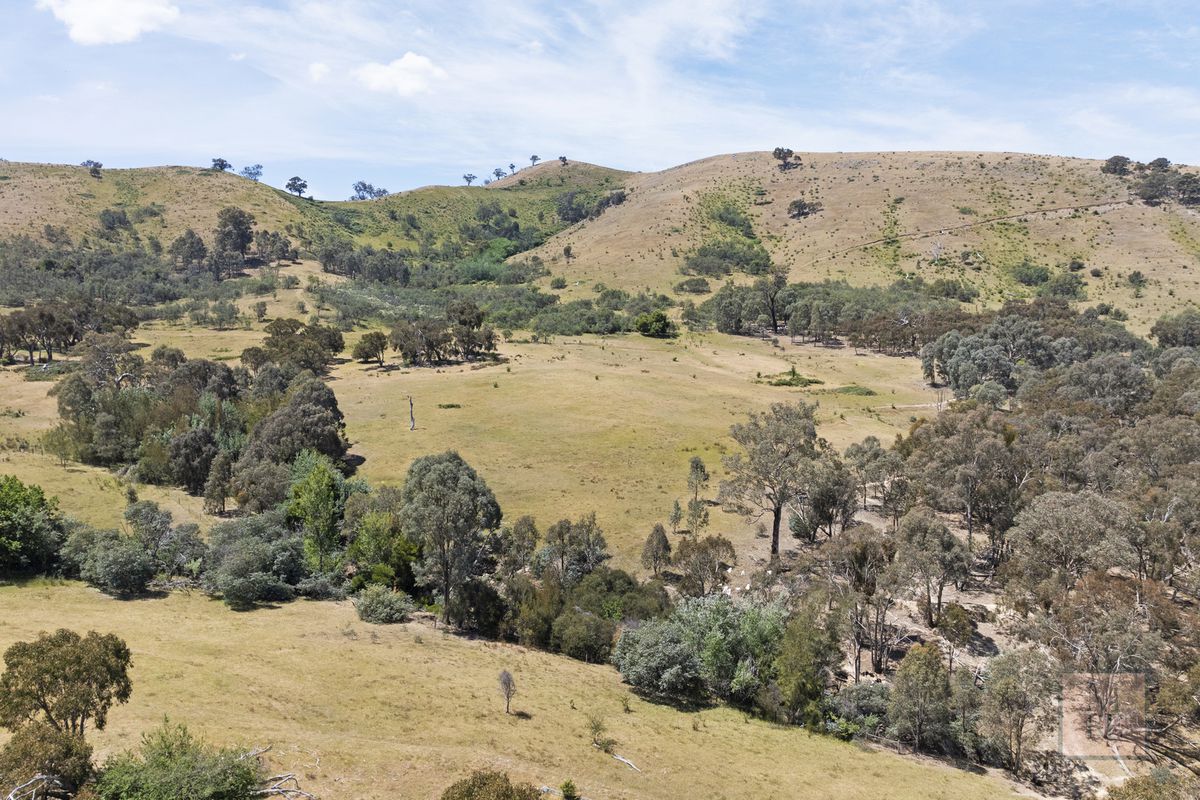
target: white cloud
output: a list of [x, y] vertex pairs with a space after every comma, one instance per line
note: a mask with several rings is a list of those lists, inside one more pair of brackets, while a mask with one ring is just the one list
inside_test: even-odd
[[405, 53], [402, 57], [387, 64], [373, 63], [366, 64], [356, 70], [355, 75], [364, 86], [372, 91], [393, 93], [406, 97], [430, 91], [433, 81], [446, 78], [446, 71], [434, 64], [429, 58], [410, 52]]
[[179, 9], [168, 0], [38, 0], [36, 8], [51, 11], [56, 18], [67, 26], [70, 38], [77, 43], [88, 45], [124, 43], [134, 41], [143, 33], [155, 30], [176, 20], [180, 15]]
[[231, 61], [238, 62], [245, 60], [247, 54], [243, 52], [234, 52], [229, 55], [229, 58]]
[[314, 62], [308, 65], [308, 72], [310, 79], [314, 82], [321, 82], [330, 73], [330, 67], [326, 64], [322, 62]]

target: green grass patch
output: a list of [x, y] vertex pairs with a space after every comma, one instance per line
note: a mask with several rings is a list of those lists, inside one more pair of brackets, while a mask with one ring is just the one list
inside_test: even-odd
[[832, 391], [837, 394], [856, 396], [876, 396], [877, 392], [870, 388], [855, 384], [838, 387]]
[[799, 374], [793, 367], [790, 371], [771, 376], [766, 376], [765, 381], [769, 386], [788, 387], [798, 387], [802, 388], [814, 385], [820, 385], [824, 383], [822, 380]]

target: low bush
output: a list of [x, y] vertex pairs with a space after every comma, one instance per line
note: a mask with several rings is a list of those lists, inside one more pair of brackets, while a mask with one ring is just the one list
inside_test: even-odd
[[108, 760], [96, 784], [96, 795], [102, 800], [173, 800], [177, 798], [210, 798], [214, 800], [247, 800], [257, 796], [264, 773], [259, 761], [234, 748], [216, 748], [192, 736], [186, 727], [165, 720], [160, 727], [144, 735], [139, 750], [127, 752]]
[[542, 794], [531, 784], [513, 784], [505, 773], [486, 771], [476, 771], [469, 777], [456, 782], [445, 790], [441, 796], [441, 800], [540, 800]]
[[86, 555], [81, 571], [81, 578], [107, 593], [122, 597], [128, 597], [144, 594], [156, 573], [156, 566], [153, 559], [135, 538], [120, 536], [98, 542]]
[[416, 608], [413, 602], [405, 593], [395, 591], [381, 585], [374, 584], [367, 587], [354, 596], [353, 603], [360, 619], [365, 622], [376, 624], [391, 624], [404, 622]]

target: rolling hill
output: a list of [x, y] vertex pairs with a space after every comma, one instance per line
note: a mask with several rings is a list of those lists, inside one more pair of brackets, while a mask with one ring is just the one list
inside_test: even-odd
[[[1132, 198], [1129, 183], [1100, 171], [1100, 161], [1004, 153], [846, 153], [798, 154], [802, 166], [784, 171], [769, 153], [757, 152], [713, 157], [659, 172], [633, 175], [627, 181], [628, 200], [597, 218], [564, 230], [535, 251], [572, 280], [574, 293], [587, 293], [597, 281], [613, 287], [666, 290], [679, 280], [684, 257], [715, 235], [709, 212], [716, 205], [730, 205], [746, 213], [775, 263], [788, 266], [792, 280], [844, 279], [856, 284], [887, 283], [906, 275], [958, 279], [976, 286], [985, 305], [1032, 293], [1013, 278], [1011, 269], [1025, 262], [1063, 270], [1075, 260], [1089, 301], [1108, 301], [1128, 311], [1135, 328], [1144, 331], [1159, 315], [1200, 297], [1200, 212], [1171, 205], [1152, 207]], [[790, 218], [787, 206], [796, 199], [820, 202], [824, 210], [802, 219]], [[1151, 280], [1141, 297], [1135, 297], [1127, 277], [1138, 269]], [[574, 254], [568, 266], [560, 255], [568, 244]]]
[[0, 237], [24, 234], [42, 237], [47, 222], [78, 238], [97, 229], [99, 212], [109, 208], [126, 211], [139, 238], [154, 236], [165, 245], [189, 227], [203, 234], [214, 227], [219, 209], [232, 204], [253, 213], [260, 228], [289, 232], [303, 241], [326, 233], [381, 247], [413, 250], [428, 235], [436, 245], [455, 235], [461, 224], [471, 222], [480, 204], [495, 202], [525, 227], [551, 233], [566, 226], [556, 215], [556, 199], [571, 191], [590, 201], [620, 186], [628, 173], [583, 163], [544, 164], [488, 186], [430, 186], [397, 193], [372, 201], [313, 201], [228, 173], [192, 167], [166, 166], [131, 169], [105, 169], [97, 179], [84, 167], [0, 161]]
[[[106, 170], [98, 181], [80, 167], [0, 162], [0, 235], [41, 234], [47, 219], [77, 235], [95, 229], [98, 212], [109, 207], [131, 211], [138, 234], [168, 241], [187, 227], [210, 230], [220, 207], [236, 204], [254, 213], [263, 227], [292, 231], [303, 240], [327, 232], [380, 247], [415, 250], [423, 241], [438, 245], [454, 237], [462, 224], [471, 222], [480, 204], [495, 201], [524, 227], [553, 236], [531, 252], [549, 263], [554, 274], [568, 279], [565, 297], [587, 296], [597, 282], [615, 288], [672, 291], [686, 256], [720, 233], [711, 222], [713, 208], [730, 207], [745, 215], [775, 263], [788, 266], [792, 280], [844, 279], [857, 284], [886, 283], [904, 275], [961, 280], [979, 290], [978, 302], [989, 305], [1033, 292], [1013, 278], [1013, 269], [1025, 262], [1063, 271], [1074, 262], [1090, 302], [1111, 302], [1129, 313], [1133, 327], [1143, 333], [1160, 315], [1200, 298], [1200, 212], [1175, 205], [1149, 206], [1133, 197], [1129, 180], [1101, 173], [1099, 161], [1025, 154], [928, 152], [797, 154], [798, 167], [782, 171], [770, 153], [753, 152], [711, 157], [658, 172], [628, 173], [579, 162], [539, 164], [486, 186], [429, 186], [361, 202], [308, 201], [227, 173], [187, 167]], [[591, 202], [620, 187], [626, 191], [626, 201], [576, 225], [559, 218], [555, 203], [570, 191]], [[802, 219], [791, 218], [788, 205], [797, 198], [820, 203], [823, 210]], [[1127, 277], [1137, 269], [1150, 281], [1136, 293]]]

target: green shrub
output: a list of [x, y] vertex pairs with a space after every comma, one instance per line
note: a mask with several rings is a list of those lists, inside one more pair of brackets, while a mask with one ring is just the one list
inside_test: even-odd
[[1028, 286], [1039, 286], [1047, 282], [1050, 278], [1051, 273], [1047, 267], [1025, 262], [1013, 268], [1012, 273], [1014, 279], [1021, 284]]
[[567, 288], [567, 282], [564, 276], [554, 276], [550, 282], [550, 288], [553, 290], [561, 290]]
[[637, 331], [643, 335], [655, 338], [668, 338], [674, 336], [676, 332], [674, 323], [659, 309], [651, 312], [642, 314], [635, 319], [634, 326]]
[[104, 592], [123, 597], [135, 596], [144, 593], [157, 572], [154, 560], [137, 540], [131, 537], [116, 537], [99, 543], [88, 552], [81, 570], [81, 577]]
[[590, 663], [603, 663], [609, 658], [616, 626], [613, 622], [593, 614], [572, 608], [555, 619], [552, 628], [551, 640], [553, 648], [573, 658]]
[[469, 777], [456, 782], [445, 790], [441, 796], [441, 800], [540, 800], [542, 794], [531, 784], [512, 784], [505, 773], [480, 770], [475, 772]]
[[245, 752], [231, 748], [216, 748], [192, 736], [184, 725], [173, 725], [165, 719], [160, 727], [144, 735], [139, 751], [122, 753], [107, 762], [96, 784], [96, 795], [103, 800], [178, 800], [185, 797], [194, 800], [248, 800], [255, 797], [264, 776], [258, 759], [246, 758]]
[[382, 585], [372, 584], [354, 596], [353, 603], [360, 619], [365, 622], [377, 624], [390, 624], [404, 622], [415, 609], [414, 603], [406, 594], [392, 590]]
[[704, 294], [711, 292], [711, 286], [708, 280], [703, 277], [691, 277], [685, 279], [674, 286], [676, 293]]

